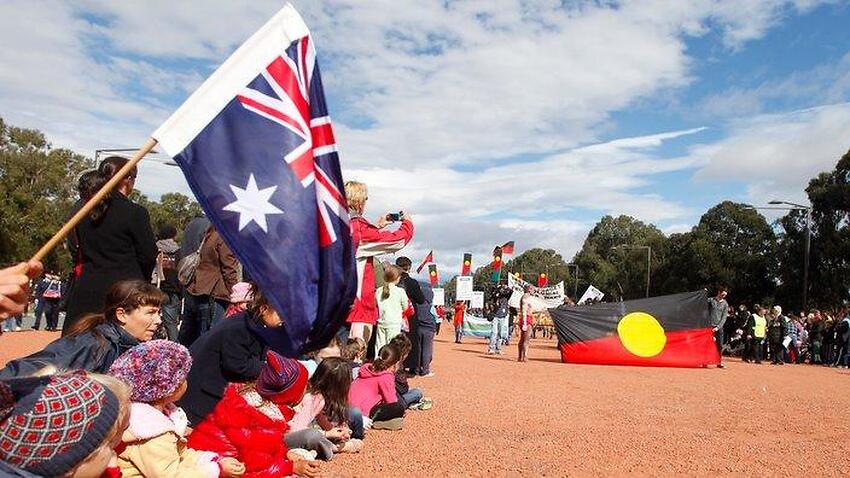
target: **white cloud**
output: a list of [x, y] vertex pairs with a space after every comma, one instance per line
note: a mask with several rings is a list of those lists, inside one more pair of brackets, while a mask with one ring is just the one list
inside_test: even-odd
[[695, 161], [707, 164], [696, 175], [696, 179], [727, 180], [738, 180], [748, 184], [748, 199], [754, 204], [763, 204], [772, 199], [790, 200], [798, 202], [806, 200], [805, 189], [809, 180], [821, 172], [832, 170], [837, 162], [850, 146], [850, 103], [841, 103], [781, 114], [763, 115], [734, 122], [731, 126], [732, 133], [726, 138], [713, 144], [696, 146], [692, 149], [690, 157]]

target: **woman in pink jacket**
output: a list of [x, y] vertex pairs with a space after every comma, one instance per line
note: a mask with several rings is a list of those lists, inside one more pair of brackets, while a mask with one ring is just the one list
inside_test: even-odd
[[372, 429], [398, 430], [402, 428], [405, 411], [405, 406], [398, 401], [395, 385], [395, 375], [400, 363], [402, 353], [395, 344], [387, 344], [381, 348], [376, 359], [371, 363], [367, 363], [360, 368], [358, 378], [353, 381], [349, 393], [349, 404], [354, 408], [358, 409], [372, 420]]
[[378, 318], [378, 311], [375, 293], [376, 288], [374, 275], [373, 258], [378, 255], [397, 252], [407, 245], [413, 237], [414, 233], [413, 223], [409, 215], [402, 214], [400, 218], [401, 226], [393, 232], [382, 230], [392, 222], [388, 214], [381, 217], [375, 226], [363, 217], [368, 196], [368, 190], [365, 184], [349, 180], [344, 186], [351, 218], [350, 226], [356, 256], [358, 279], [357, 294], [347, 321], [350, 325], [350, 338], [361, 338], [368, 344], [373, 330]]

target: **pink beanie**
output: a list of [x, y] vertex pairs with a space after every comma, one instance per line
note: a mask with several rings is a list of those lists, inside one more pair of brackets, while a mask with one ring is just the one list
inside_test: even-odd
[[230, 298], [230, 303], [239, 303], [250, 302], [253, 298], [253, 294], [252, 287], [249, 283], [245, 282], [239, 282], [233, 286]]

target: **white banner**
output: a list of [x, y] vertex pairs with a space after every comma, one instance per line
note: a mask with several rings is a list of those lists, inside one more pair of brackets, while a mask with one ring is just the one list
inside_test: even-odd
[[576, 305], [581, 305], [585, 303], [589, 300], [601, 300], [605, 294], [598, 289], [591, 285], [590, 285]]
[[456, 300], [461, 300], [463, 301], [472, 299], [473, 287], [473, 276], [457, 276], [456, 281]]
[[508, 274], [508, 285], [512, 288], [513, 292], [508, 302], [511, 307], [518, 308], [526, 286], [531, 286], [532, 290], [532, 297], [530, 301], [533, 312], [542, 311], [551, 308], [557, 307], [563, 304], [565, 298], [564, 283], [560, 282], [556, 285], [539, 288], [521, 279], [516, 278], [512, 274]]
[[445, 306], [445, 292], [443, 288], [433, 288], [432, 290], [434, 295], [432, 305], [437, 306]]
[[472, 293], [470, 309], [484, 309], [484, 291], [473, 291]]

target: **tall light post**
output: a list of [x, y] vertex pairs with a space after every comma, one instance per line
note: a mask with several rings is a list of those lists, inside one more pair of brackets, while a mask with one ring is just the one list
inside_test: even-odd
[[576, 263], [570, 263], [566, 265], [569, 267], [575, 267], [575, 274], [574, 295], [574, 301], [578, 301], [577, 291], [578, 289], [579, 269], [579, 265]]
[[800, 205], [792, 202], [776, 200], [771, 200], [768, 204], [777, 205], [787, 205], [789, 210], [793, 210], [804, 211], [806, 215], [806, 231], [804, 251], [803, 291], [802, 296], [803, 311], [808, 311], [807, 303], [808, 295], [808, 284], [810, 257], [810, 249], [812, 232], [811, 227], [811, 214], [812, 210], [811, 206]]
[[646, 296], [648, 299], [650, 292], [651, 256], [651, 246], [627, 245], [619, 245], [612, 248], [617, 250], [624, 249], [647, 249], [647, 261], [646, 284]]

